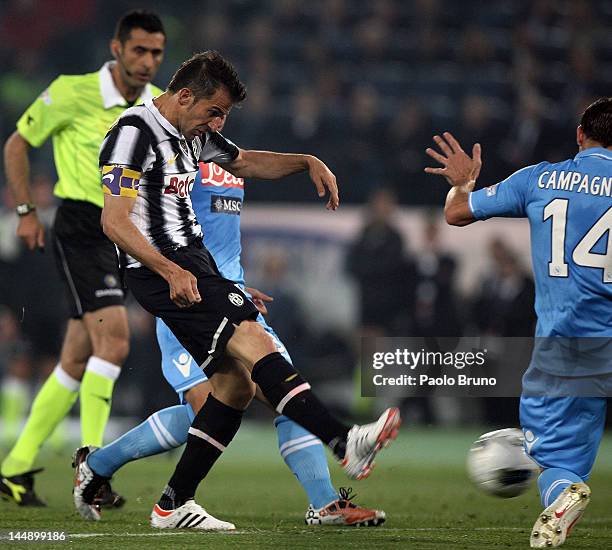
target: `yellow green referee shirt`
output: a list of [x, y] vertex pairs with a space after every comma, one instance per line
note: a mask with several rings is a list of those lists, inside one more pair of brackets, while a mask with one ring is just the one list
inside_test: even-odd
[[[90, 202], [102, 208], [104, 202], [100, 174], [98, 167], [99, 148], [109, 128], [129, 105], [115, 86], [111, 73], [112, 62], [108, 62], [97, 72], [81, 75], [59, 75], [24, 113], [17, 123], [17, 131], [31, 145], [39, 148], [51, 135], [58, 179], [53, 193], [61, 198]], [[136, 103], [140, 103], [163, 92], [149, 83]]]

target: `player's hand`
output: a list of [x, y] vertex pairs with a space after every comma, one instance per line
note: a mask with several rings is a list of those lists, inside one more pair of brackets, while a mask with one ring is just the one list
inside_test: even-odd
[[20, 217], [17, 229], [16, 234], [25, 244], [29, 250], [33, 250], [37, 248], [42, 251], [44, 251], [45, 242], [44, 227], [40, 222], [37, 216], [36, 212], [32, 211], [26, 215]]
[[448, 132], [444, 132], [443, 137], [436, 135], [433, 139], [441, 151], [441, 153], [431, 148], [426, 148], [426, 153], [444, 167], [442, 168], [425, 167], [425, 172], [430, 174], [443, 175], [451, 186], [462, 186], [478, 178], [482, 166], [481, 157], [481, 149], [480, 144], [476, 143], [473, 148], [471, 157], [462, 149], [460, 143]]
[[197, 283], [197, 279], [192, 273], [177, 266], [177, 269], [173, 271], [168, 281], [170, 288], [170, 298], [179, 308], [187, 308], [197, 303], [201, 302], [201, 297], [198, 290]]
[[310, 157], [308, 162], [309, 166], [309, 174], [311, 179], [315, 185], [319, 197], [324, 197], [327, 189], [329, 191], [330, 195], [326, 208], [329, 210], [336, 210], [339, 205], [339, 193], [336, 178], [332, 171], [328, 168], [326, 164], [316, 157]]
[[251, 300], [258, 310], [262, 315], [267, 315], [268, 311], [265, 302], [273, 302], [274, 298], [254, 288], [246, 287], [245, 289], [251, 296]]

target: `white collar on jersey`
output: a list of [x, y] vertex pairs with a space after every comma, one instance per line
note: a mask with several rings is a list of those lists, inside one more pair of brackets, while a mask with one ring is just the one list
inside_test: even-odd
[[176, 138], [184, 140], [185, 139], [183, 135], [161, 114], [159, 110], [153, 102], [153, 98], [145, 100], [144, 103], [145, 107], [151, 112], [154, 117], [164, 129], [171, 133]]
[[[103, 105], [106, 110], [116, 106], [126, 106], [127, 102], [115, 85], [111, 73], [111, 69], [115, 62], [113, 61], [109, 61], [102, 66], [99, 72], [100, 90], [103, 101]], [[143, 102], [153, 98], [153, 93], [150, 84], [146, 84], [140, 97]]]

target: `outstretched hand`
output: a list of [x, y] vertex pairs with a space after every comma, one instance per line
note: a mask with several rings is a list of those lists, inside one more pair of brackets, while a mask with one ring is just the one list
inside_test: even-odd
[[449, 132], [445, 132], [442, 137], [438, 135], [434, 136], [434, 141], [440, 149], [441, 153], [431, 148], [426, 148], [426, 153], [435, 160], [439, 162], [443, 167], [441, 168], [425, 167], [425, 172], [431, 174], [444, 176], [450, 185], [454, 187], [462, 186], [470, 182], [474, 182], [478, 177], [482, 166], [481, 157], [481, 148], [478, 142], [473, 147], [472, 158], [464, 151], [458, 141]]

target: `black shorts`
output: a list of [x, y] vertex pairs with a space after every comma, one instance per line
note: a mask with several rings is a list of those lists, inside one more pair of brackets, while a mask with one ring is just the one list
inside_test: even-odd
[[117, 249], [102, 231], [100, 220], [102, 209], [88, 202], [64, 200], [57, 210], [53, 230], [53, 247], [58, 267], [67, 291], [71, 317], [79, 319], [86, 313], [110, 306], [123, 305], [125, 295], [119, 270]]
[[161, 318], [209, 377], [217, 367], [219, 358], [223, 356], [227, 343], [233, 334], [236, 325], [245, 320], [255, 320], [258, 315], [258, 310], [241, 289], [233, 282], [221, 276], [213, 258], [200, 240], [190, 245], [164, 254], [172, 261], [196, 276], [198, 288], [202, 301], [187, 308], [179, 308], [170, 298], [169, 285], [162, 277], [145, 267], [125, 269], [125, 277], [127, 286], [141, 306], [155, 316]]

